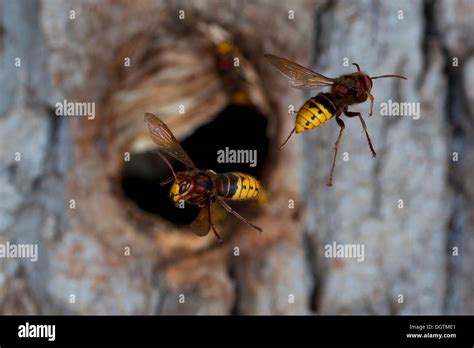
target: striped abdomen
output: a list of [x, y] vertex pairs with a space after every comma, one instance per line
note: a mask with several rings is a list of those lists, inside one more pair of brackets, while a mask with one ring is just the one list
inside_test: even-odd
[[308, 100], [300, 109], [297, 114], [295, 128], [297, 134], [320, 126], [331, 119], [336, 114], [337, 110], [335, 101], [333, 95], [329, 93], [319, 93], [318, 95]]
[[260, 189], [260, 185], [257, 179], [249, 175], [241, 173], [235, 172], [230, 173], [217, 174], [217, 191], [218, 195], [227, 199], [236, 200], [240, 200], [256, 198], [258, 196]]

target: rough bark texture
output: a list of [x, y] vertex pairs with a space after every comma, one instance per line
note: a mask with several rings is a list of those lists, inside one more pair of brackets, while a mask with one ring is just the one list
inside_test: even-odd
[[[0, 243], [37, 243], [39, 250], [38, 262], [21, 259], [0, 259], [0, 314], [66, 313], [91, 314], [474, 314], [474, 251], [473, 168], [474, 46], [472, 42], [474, 7], [471, 1], [218, 1], [104, 1], [100, 2], [26, 1], [0, 1]], [[243, 69], [250, 77], [243, 85], [253, 106], [267, 116], [271, 150], [261, 171], [269, 199], [265, 206], [250, 205], [251, 219], [265, 230], [261, 237], [229, 216], [218, 222], [226, 243], [217, 245], [212, 235], [202, 238], [140, 209], [122, 193], [119, 184], [126, 152], [153, 148], [142, 121], [145, 111], [162, 115], [181, 140], [212, 120], [231, 100], [215, 68], [203, 25], [217, 24], [232, 34], [242, 55]], [[401, 72], [410, 80], [374, 80], [375, 112], [366, 122], [378, 156], [372, 160], [358, 118], [345, 119], [346, 129], [337, 162], [334, 187], [326, 187], [338, 127], [334, 121], [316, 130], [295, 136], [281, 153], [277, 148], [295, 122], [288, 114], [288, 105], [298, 108], [311, 94], [294, 89], [261, 58], [267, 52], [285, 56], [332, 77], [354, 71], [344, 61], [355, 62], [372, 75]], [[57, 117], [54, 112], [55, 103], [65, 100], [96, 102], [96, 119]], [[381, 101], [421, 102], [421, 119], [379, 116]], [[365, 260], [325, 258], [324, 246], [333, 242], [364, 244]], [[368, 114], [368, 103], [350, 108]], [[131, 57], [131, 67], [124, 67], [124, 57]], [[179, 105], [186, 105], [186, 114], [178, 114]], [[185, 11], [185, 20], [178, 19], [180, 9]], [[460, 161], [452, 160], [455, 151]]]

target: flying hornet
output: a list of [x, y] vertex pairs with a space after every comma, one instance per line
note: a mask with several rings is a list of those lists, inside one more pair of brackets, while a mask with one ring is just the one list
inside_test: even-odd
[[[219, 242], [223, 241], [212, 222], [211, 211], [211, 206], [217, 202], [226, 210], [243, 222], [261, 233], [261, 228], [253, 224], [239, 214], [227, 204], [225, 200], [245, 200], [257, 198], [261, 187], [257, 179], [249, 175], [237, 172], [219, 174], [211, 170], [199, 170], [186, 153], [165, 123], [156, 116], [150, 113], [145, 113], [145, 119], [152, 139], [158, 147], [158, 154], [172, 172], [172, 176], [160, 183], [164, 185], [173, 181], [170, 191], [170, 197], [175, 206], [179, 206], [182, 201], [196, 205], [201, 209], [191, 226], [192, 231], [199, 236], [206, 236], [211, 229]], [[183, 163], [187, 171], [176, 173], [163, 153], [168, 155]]]
[[372, 85], [372, 80], [380, 78], [398, 78], [408, 80], [405, 76], [393, 74], [371, 77], [367, 74], [361, 71], [358, 63], [351, 63], [357, 68], [357, 72], [334, 78], [327, 77], [311, 70], [287, 59], [266, 53], [265, 58], [281, 73], [290, 80], [291, 85], [296, 88], [302, 89], [307, 88], [312, 89], [322, 87], [330, 87], [331, 91], [328, 93], [321, 92], [315, 96], [306, 101], [296, 114], [295, 126], [279, 149], [286, 145], [290, 138], [295, 133], [300, 133], [315, 128], [319, 127], [334, 117], [340, 129], [337, 139], [335, 143], [331, 170], [327, 186], [332, 186], [336, 158], [339, 145], [345, 126], [341, 116], [343, 114], [348, 117], [358, 117], [361, 123], [362, 127], [367, 139], [368, 145], [373, 157], [377, 157], [374, 149], [364, 120], [360, 112], [353, 112], [348, 110], [348, 106], [365, 102], [369, 97], [371, 102], [369, 116], [373, 115], [373, 110], [374, 98], [371, 93]]
[[[212, 51], [215, 63], [215, 67], [222, 81], [222, 86], [224, 90], [228, 95], [232, 104], [238, 105], [249, 106], [253, 105], [254, 101], [260, 99], [258, 95], [264, 92], [255, 90], [260, 84], [258, 75], [253, 67], [236, 44], [239, 35], [231, 32], [219, 25], [207, 23], [203, 21], [198, 23], [197, 27], [205, 36], [210, 42], [212, 46]], [[234, 65], [237, 60], [239, 65]]]

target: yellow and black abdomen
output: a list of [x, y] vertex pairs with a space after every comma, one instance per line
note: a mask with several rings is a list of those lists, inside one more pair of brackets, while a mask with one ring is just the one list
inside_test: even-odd
[[241, 173], [235, 172], [230, 173], [217, 174], [217, 191], [218, 195], [224, 198], [234, 200], [242, 200], [255, 198], [258, 196], [260, 189], [260, 184], [257, 179], [249, 175]]
[[336, 114], [337, 110], [336, 103], [334, 97], [331, 93], [319, 93], [318, 95], [308, 100], [300, 109], [297, 114], [296, 119], [295, 131], [298, 133], [318, 127], [331, 119]]

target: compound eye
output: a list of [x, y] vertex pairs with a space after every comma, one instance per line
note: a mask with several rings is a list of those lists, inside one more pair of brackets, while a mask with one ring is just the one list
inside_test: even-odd
[[188, 182], [184, 182], [186, 183], [182, 183], [180, 186], [180, 190], [179, 188], [180, 193], [185, 193], [189, 188], [190, 184]]

